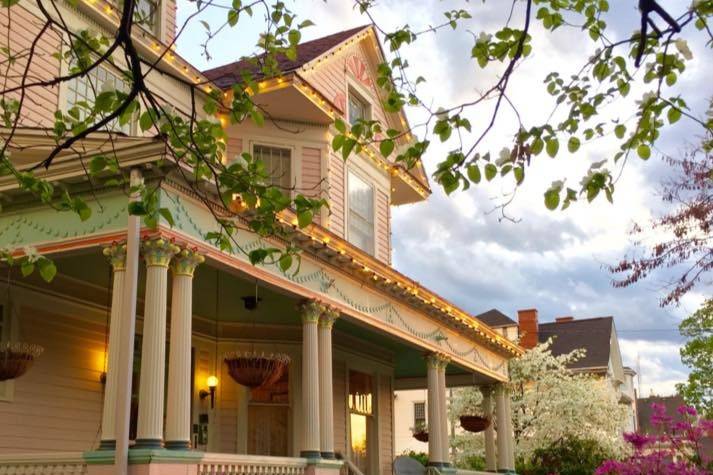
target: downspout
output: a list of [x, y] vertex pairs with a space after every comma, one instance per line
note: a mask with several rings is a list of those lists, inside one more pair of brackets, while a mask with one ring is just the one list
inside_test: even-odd
[[[118, 377], [116, 407], [116, 445], [114, 465], [114, 472], [118, 475], [126, 475], [128, 471], [128, 453], [133, 364], [138, 272], [139, 265], [140, 227], [140, 216], [129, 214], [127, 226], [126, 261], [126, 269], [122, 307], [121, 341], [118, 365]], [[130, 190], [137, 190], [143, 183], [142, 173], [137, 167], [130, 170]], [[139, 201], [140, 191], [134, 191], [130, 194], [129, 202]]]

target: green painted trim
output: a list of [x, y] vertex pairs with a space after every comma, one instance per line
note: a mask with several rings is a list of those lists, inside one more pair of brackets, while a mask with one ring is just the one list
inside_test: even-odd
[[344, 462], [340, 460], [334, 459], [312, 458], [307, 458], [307, 466], [313, 466], [319, 468], [324, 468], [338, 470], [343, 466]]
[[115, 450], [95, 450], [93, 451], [87, 451], [82, 454], [84, 461], [89, 465], [110, 465], [114, 464], [115, 454]]
[[183, 463], [188, 464], [195, 463], [199, 463], [204, 456], [204, 452], [186, 450], [152, 449], [139, 449], [129, 449], [128, 463], [133, 465], [138, 464], [163, 463]]

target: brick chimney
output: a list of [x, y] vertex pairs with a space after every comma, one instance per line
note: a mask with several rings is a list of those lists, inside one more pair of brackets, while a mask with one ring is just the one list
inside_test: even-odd
[[556, 323], [564, 323], [571, 322], [575, 320], [573, 316], [561, 316], [563, 317], [558, 317], [555, 319]]
[[533, 308], [534, 309], [528, 309], [518, 310], [518, 322], [520, 338], [520, 344], [523, 348], [528, 349], [535, 347], [538, 343], [538, 310]]

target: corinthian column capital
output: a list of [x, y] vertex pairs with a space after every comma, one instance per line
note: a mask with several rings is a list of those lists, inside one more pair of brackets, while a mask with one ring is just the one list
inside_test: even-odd
[[430, 353], [425, 356], [427, 366], [432, 368], [439, 369], [445, 369], [451, 360], [445, 355], [441, 353]]
[[144, 240], [141, 245], [142, 254], [146, 263], [147, 267], [168, 267], [174, 255], [178, 253], [180, 249], [176, 244], [169, 240], [161, 237], [154, 238], [149, 238]]
[[112, 267], [114, 271], [124, 271], [126, 267], [126, 243], [113, 242], [112, 244], [108, 246], [103, 249], [103, 254], [108, 260]]
[[339, 317], [340, 314], [338, 309], [330, 305], [324, 306], [324, 310], [319, 317], [319, 325], [321, 328], [332, 329], [335, 322]]
[[196, 268], [205, 261], [205, 257], [197, 252], [195, 249], [186, 248], [180, 249], [171, 262], [171, 268], [174, 276], [181, 275], [192, 277]]
[[319, 321], [320, 317], [325, 310], [325, 306], [318, 301], [313, 299], [309, 299], [301, 302], [298, 306], [298, 311], [303, 323], [316, 323]]

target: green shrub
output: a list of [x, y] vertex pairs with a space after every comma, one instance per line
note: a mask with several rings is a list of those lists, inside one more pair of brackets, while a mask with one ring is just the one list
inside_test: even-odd
[[457, 465], [458, 468], [477, 471], [484, 470], [486, 466], [484, 457], [479, 455], [466, 455], [458, 458]]
[[421, 463], [422, 465], [426, 466], [428, 462], [428, 455], [423, 452], [419, 452], [411, 451], [407, 453], [404, 454], [409, 457], [414, 459]]
[[516, 471], [523, 475], [546, 475], [550, 474], [563, 475], [591, 475], [603, 461], [613, 456], [595, 440], [571, 438], [557, 440], [545, 448], [536, 449], [529, 461], [520, 460]]

